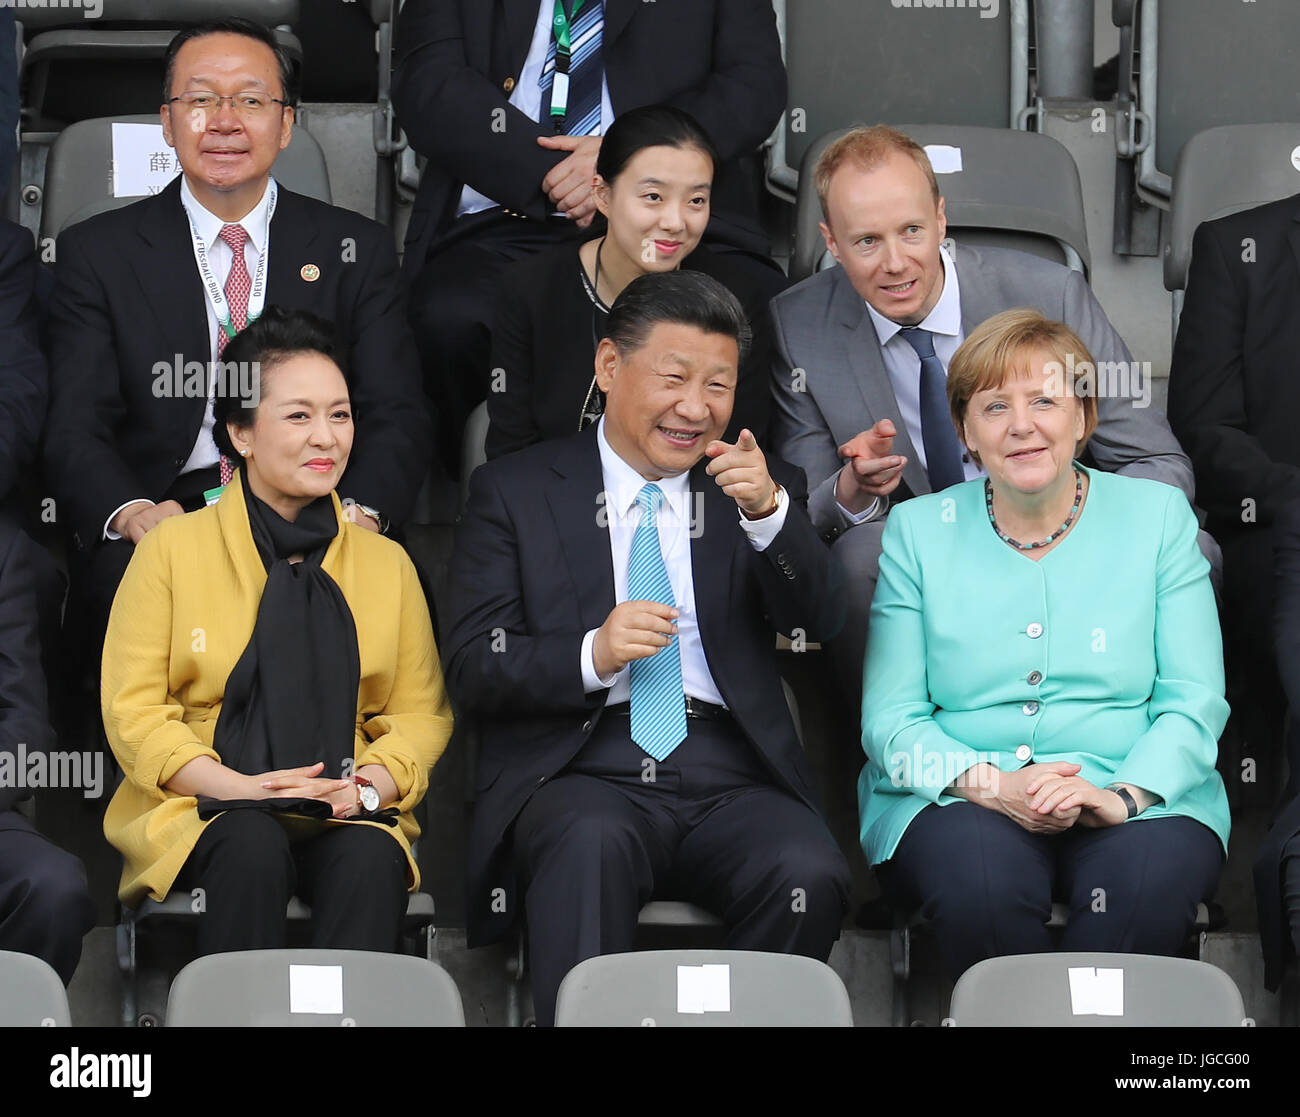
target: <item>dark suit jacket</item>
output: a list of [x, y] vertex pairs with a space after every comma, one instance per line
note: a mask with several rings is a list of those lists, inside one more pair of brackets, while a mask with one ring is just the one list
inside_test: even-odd
[[[603, 483], [595, 428], [561, 441], [543, 443], [482, 466], [474, 475], [451, 566], [453, 616], [443, 652], [449, 688], [459, 707], [481, 718], [476, 807], [469, 844], [469, 933], [472, 943], [490, 942], [507, 931], [517, 907], [506, 832], [535, 789], [566, 767], [590, 737], [601, 717], [608, 692], [584, 693], [579, 659], [584, 633], [602, 624], [616, 603], [608, 529], [597, 519]], [[774, 629], [789, 634], [798, 627], [808, 640], [830, 638], [842, 624], [841, 579], [837, 565], [807, 519], [802, 473], [773, 460], [770, 467], [789, 493], [791, 504], [784, 527], [767, 550], [755, 552], [739, 525], [736, 507], [698, 464], [691, 474], [691, 491], [701, 493], [700, 527], [691, 543], [694, 590], [702, 640], [712, 676], [737, 722], [772, 773], [773, 783], [812, 806], [804, 762], [776, 670]], [[506, 889], [505, 911], [492, 904], [493, 889]]]
[[[492, 338], [491, 368], [504, 372], [503, 391], [489, 390], [487, 399], [490, 422], [486, 447], [489, 460], [544, 439], [564, 437], [574, 433], [593, 378], [595, 346], [602, 331], [593, 332], [594, 311], [583, 284], [577, 246], [563, 245], [507, 270], [503, 279]], [[754, 341], [740, 371], [732, 420], [724, 437], [733, 442], [743, 427], [751, 428], [760, 444], [764, 446], [770, 402], [768, 380], [771, 358], [771, 328], [766, 310], [769, 287], [753, 283], [753, 269], [730, 269], [728, 257], [698, 246], [682, 264], [683, 269], [701, 272], [719, 280], [738, 297], [754, 330]]]
[[[507, 102], [525, 61], [538, 14], [538, 0], [406, 0], [397, 27], [398, 66], [394, 77], [393, 98], [401, 124], [414, 148], [428, 159], [407, 233], [405, 265], [413, 274], [423, 265], [433, 241], [453, 219], [465, 183], [509, 209], [542, 220], [553, 208], [539, 184], [565, 154], [539, 147], [536, 137], [555, 134], [549, 125], [534, 122]], [[615, 115], [646, 104], [669, 103], [689, 111], [707, 131], [723, 159], [715, 174], [710, 236], [766, 256], [769, 248], [757, 220], [757, 198], [740, 162], [768, 137], [785, 108], [786, 82], [773, 9], [759, 0], [606, 0], [603, 53], [611, 104]]]
[[1190, 457], [1195, 471], [1197, 502], [1208, 511], [1208, 529], [1219, 538], [1243, 530], [1243, 500], [1253, 500], [1254, 523], [1269, 524], [1283, 502], [1300, 493], [1300, 440], [1295, 433], [1300, 404], [1300, 194], [1290, 198], [1202, 224], [1195, 235], [1185, 300], [1172, 356], [1167, 410], [1170, 424]]
[[[54, 740], [47, 713], [46, 685], [41, 665], [34, 578], [30, 564], [26, 559], [26, 543], [19, 530], [6, 519], [0, 518], [0, 752], [15, 754], [19, 744], [25, 745], [28, 756], [48, 749]], [[10, 810], [16, 802], [29, 796], [29, 790], [0, 784], [0, 831], [8, 829], [10, 821], [16, 818]]]
[[[160, 499], [190, 455], [203, 421], [205, 399], [161, 397], [154, 394], [154, 364], [211, 360], [207, 306], [177, 179], [158, 195], [78, 223], [61, 234], [57, 247], [57, 284], [50, 311], [52, 401], [45, 450], [47, 473], [80, 545], [89, 549], [100, 539], [106, 518], [124, 502], [137, 498]], [[356, 427], [353, 450], [339, 494], [378, 508], [398, 525], [410, 511], [431, 455], [431, 433], [396, 260], [387, 229], [354, 213], [281, 189], [271, 227], [267, 303], [311, 311], [333, 322], [349, 355], [349, 382]], [[319, 267], [319, 278], [309, 283], [300, 272], [309, 262]]]
[[0, 218], [0, 502], [9, 497], [22, 479], [36, 455], [48, 404], [48, 375], [40, 337], [40, 313], [36, 297], [37, 267], [32, 235], [18, 224]]

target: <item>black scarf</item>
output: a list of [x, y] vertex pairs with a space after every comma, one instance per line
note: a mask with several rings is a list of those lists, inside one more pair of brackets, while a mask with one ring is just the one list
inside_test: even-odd
[[[247, 775], [324, 763], [323, 778], [342, 778], [354, 757], [355, 718], [360, 675], [359, 656], [354, 618], [339, 586], [319, 565], [328, 547], [340, 530], [331, 497], [321, 497], [304, 507], [292, 524], [252, 494], [243, 469], [239, 473], [254, 543], [268, 572], [253, 633], [228, 679], [213, 743], [224, 764]], [[298, 553], [305, 557], [296, 564], [287, 560]]]

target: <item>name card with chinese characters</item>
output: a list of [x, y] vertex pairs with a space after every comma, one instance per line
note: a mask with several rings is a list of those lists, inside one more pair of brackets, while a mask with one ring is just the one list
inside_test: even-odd
[[161, 125], [151, 124], [113, 122], [112, 127], [112, 191], [114, 197], [136, 197], [160, 193], [180, 172], [181, 168], [174, 151], [164, 140]]

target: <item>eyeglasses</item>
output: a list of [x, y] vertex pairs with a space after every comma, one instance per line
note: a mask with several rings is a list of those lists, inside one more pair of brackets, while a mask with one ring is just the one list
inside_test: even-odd
[[244, 91], [230, 96], [221, 96], [212, 91], [191, 91], [169, 99], [168, 104], [180, 102], [185, 108], [205, 112], [218, 111], [225, 102], [230, 101], [233, 113], [242, 118], [254, 118], [268, 110], [272, 104], [286, 106], [288, 102], [257, 91]]

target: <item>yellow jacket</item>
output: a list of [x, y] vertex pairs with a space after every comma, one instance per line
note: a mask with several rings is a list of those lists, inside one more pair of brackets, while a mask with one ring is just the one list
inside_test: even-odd
[[[194, 797], [171, 793], [164, 786], [182, 766], [201, 755], [221, 759], [212, 746], [227, 679], [250, 639], [267, 575], [252, 538], [241, 484], [236, 479], [213, 507], [164, 520], [139, 542], [114, 601], [104, 646], [101, 686], [102, 711], [108, 740], [126, 776], [106, 810], [104, 835], [125, 857], [118, 898], [134, 906], [146, 896], [164, 899], [207, 824], [199, 819]], [[453, 721], [425, 601], [412, 561], [398, 544], [343, 520], [338, 497], [331, 494], [343, 531], [330, 543], [321, 566], [338, 584], [354, 616], [361, 670], [356, 719], [355, 767], [382, 763], [397, 783], [399, 826], [370, 823], [393, 835], [407, 853], [410, 889], [418, 888], [419, 874], [409, 846], [420, 830], [412, 812], [426, 793], [429, 771], [444, 750]]]

